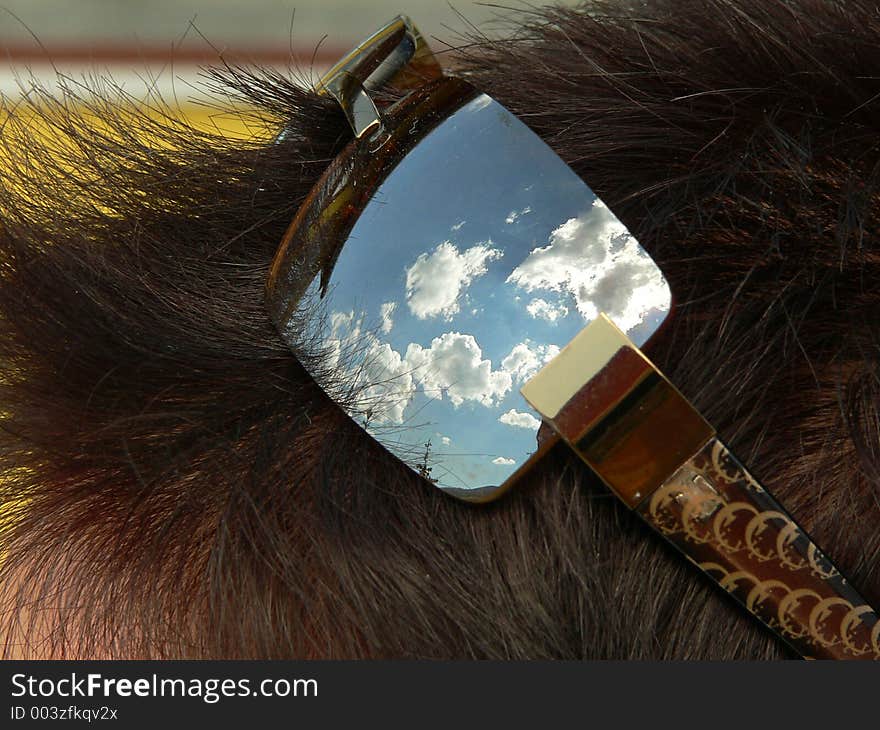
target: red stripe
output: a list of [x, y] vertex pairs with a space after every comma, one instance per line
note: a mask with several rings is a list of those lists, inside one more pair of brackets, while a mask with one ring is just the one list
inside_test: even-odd
[[169, 63], [216, 64], [221, 58], [228, 62], [282, 65], [292, 62], [308, 64], [314, 60], [315, 65], [324, 66], [334, 63], [350, 49], [316, 43], [310, 45], [301, 43], [291, 49], [287, 46], [237, 47], [219, 47], [215, 50], [205, 46], [139, 45], [103, 43], [94, 45], [49, 43], [41, 47], [33, 43], [0, 42], [0, 54], [11, 64], [46, 63], [66, 63], [87, 64], [96, 62], [103, 63]]

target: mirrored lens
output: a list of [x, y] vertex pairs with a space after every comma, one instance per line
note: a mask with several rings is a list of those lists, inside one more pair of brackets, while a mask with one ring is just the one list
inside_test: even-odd
[[663, 321], [671, 306], [668, 286], [656, 265], [608, 208], [532, 131], [489, 96], [478, 95], [430, 132], [384, 180], [356, 222], [334, 266], [323, 298], [316, 278], [299, 308], [310, 313], [310, 341], [320, 343], [324, 356], [312, 374], [358, 423], [425, 478], [465, 498], [502, 484], [536, 451], [539, 419], [519, 394], [519, 387], [600, 312], [604, 312], [637, 344], [643, 344]]

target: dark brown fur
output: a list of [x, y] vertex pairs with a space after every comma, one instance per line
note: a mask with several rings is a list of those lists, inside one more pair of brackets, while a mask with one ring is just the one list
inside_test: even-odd
[[[278, 339], [262, 305], [268, 265], [292, 213], [348, 133], [336, 109], [281, 78], [232, 69], [215, 74], [255, 107], [266, 135], [286, 123], [292, 135], [281, 145], [235, 143], [91, 100], [122, 143], [70, 109], [71, 100], [40, 100], [41, 114], [74, 144], [57, 166], [21, 122], [8, 122], [1, 138], [15, 162], [0, 178], [0, 487], [2, 491], [3, 615], [10, 655], [139, 657], [780, 658], [786, 650], [616, 503], [562, 448], [553, 453], [527, 486], [494, 506], [476, 509], [451, 501], [413, 478], [329, 403]], [[460, 71], [519, 115], [551, 144], [624, 220], [661, 265], [679, 302], [675, 319], [651, 354], [875, 605], [880, 601], [880, 241], [880, 49], [880, 14], [874, 4], [856, 1], [656, 0], [638, 3], [590, 2], [581, 10], [544, 10], [518, 16], [515, 38], [471, 43], [457, 55]]]

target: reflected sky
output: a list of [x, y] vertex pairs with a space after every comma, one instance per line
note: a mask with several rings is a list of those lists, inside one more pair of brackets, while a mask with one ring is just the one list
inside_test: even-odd
[[320, 312], [313, 320], [327, 353], [325, 365], [348, 385], [331, 393], [364, 426], [398, 456], [445, 487], [474, 488], [500, 484], [535, 451], [539, 420], [519, 394], [519, 387], [602, 310], [640, 345], [655, 331], [669, 310], [670, 292], [659, 270], [611, 212], [542, 141], [495, 101], [482, 94], [435, 129], [391, 173], [357, 221], [332, 273], [326, 297], [319, 302], [317, 280], [310, 288], [305, 305]]

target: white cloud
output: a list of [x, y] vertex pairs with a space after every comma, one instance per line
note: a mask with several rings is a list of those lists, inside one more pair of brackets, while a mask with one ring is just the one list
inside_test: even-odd
[[558, 354], [560, 350], [557, 345], [546, 345], [532, 346], [528, 340], [514, 346], [510, 353], [500, 362], [502, 370], [508, 372], [516, 382], [523, 382], [527, 380], [538, 371], [540, 367]]
[[494, 459], [493, 458], [492, 463], [498, 465], [512, 465], [516, 463], [514, 459], [510, 458], [502, 457], [498, 457]]
[[504, 424], [514, 427], [527, 429], [537, 431], [541, 425], [541, 421], [528, 413], [520, 412], [515, 409], [511, 409], [499, 417], [498, 421]]
[[363, 413], [368, 420], [377, 423], [390, 423], [399, 424], [404, 421], [404, 412], [415, 392], [413, 379], [408, 366], [397, 352], [389, 344], [371, 340], [364, 355], [364, 361], [358, 372], [359, 388], [356, 394], [356, 402], [358, 411]]
[[381, 326], [381, 332], [387, 334], [392, 330], [394, 323], [393, 316], [398, 304], [392, 301], [383, 303], [380, 307], [380, 313], [382, 321]]
[[567, 306], [559, 303], [553, 304], [542, 298], [535, 298], [526, 307], [527, 311], [533, 318], [542, 319], [553, 324], [558, 319], [563, 318], [568, 315], [569, 310]]
[[329, 318], [330, 332], [325, 343], [326, 357], [326, 368], [334, 370], [340, 368], [340, 361], [343, 357], [343, 351], [360, 336], [360, 325], [354, 321], [354, 311], [348, 312], [332, 312]]
[[439, 316], [448, 321], [460, 310], [459, 298], [474, 279], [486, 273], [487, 263], [502, 257], [502, 252], [491, 247], [491, 241], [479, 244], [462, 252], [450, 241], [445, 241], [437, 246], [430, 254], [422, 253], [411, 267], [406, 268], [406, 297], [411, 312], [420, 319]]
[[447, 436], [443, 436], [442, 435], [441, 440], [442, 445], [446, 446], [450, 446], [451, 444], [451, 438]]
[[345, 373], [345, 392], [338, 395], [354, 410], [360, 414], [364, 421], [374, 424], [401, 424], [404, 419], [404, 411], [414, 396], [415, 386], [408, 364], [389, 344], [383, 343], [371, 332], [363, 331], [361, 319], [356, 319], [353, 312], [333, 312], [329, 317], [330, 333], [327, 342], [327, 359], [324, 366]]
[[545, 290], [572, 297], [579, 312], [586, 320], [593, 320], [601, 310], [606, 313], [623, 329], [628, 331], [637, 326], [650, 311], [669, 308], [669, 291], [657, 267], [641, 249], [636, 241], [598, 198], [587, 212], [576, 218], [571, 218], [553, 231], [547, 246], [535, 248], [523, 263], [512, 272], [507, 281], [529, 292]]
[[430, 347], [425, 348], [416, 343], [410, 343], [406, 351], [405, 360], [410, 369], [413, 378], [422, 386], [429, 397], [439, 398], [446, 396], [456, 408], [466, 401], [474, 402], [487, 406], [492, 406], [509, 392], [512, 386], [511, 374], [500, 369], [493, 372], [491, 360], [483, 359], [481, 349], [473, 336], [452, 332], [448, 332], [432, 340]]
[[[554, 346], [533, 347], [527, 342], [518, 344], [503, 361], [499, 369], [493, 369], [492, 360], [483, 357], [483, 352], [473, 335], [447, 332], [433, 339], [427, 348], [411, 342], [403, 355], [378, 337], [375, 332], [363, 329], [362, 322], [351, 312], [334, 312], [329, 316], [330, 335], [327, 339], [325, 366], [343, 374], [344, 392], [337, 392], [333, 395], [346, 404], [347, 410], [358, 413], [363, 420], [373, 425], [400, 424], [405, 421], [405, 412], [418, 390], [422, 390], [429, 398], [441, 400], [447, 397], [455, 409], [467, 402], [493, 408], [509, 393], [515, 380], [527, 377], [559, 350]], [[442, 435], [441, 440], [444, 446], [450, 445], [451, 439]]]
[[527, 206], [527, 207], [519, 211], [511, 211], [505, 219], [505, 223], [509, 224], [513, 224], [518, 218], [531, 212], [531, 208]]

